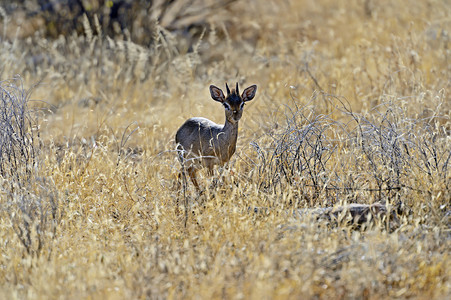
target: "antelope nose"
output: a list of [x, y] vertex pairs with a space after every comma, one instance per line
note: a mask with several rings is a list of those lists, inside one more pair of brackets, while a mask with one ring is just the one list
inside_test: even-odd
[[235, 110], [232, 112], [236, 114], [238, 112]]

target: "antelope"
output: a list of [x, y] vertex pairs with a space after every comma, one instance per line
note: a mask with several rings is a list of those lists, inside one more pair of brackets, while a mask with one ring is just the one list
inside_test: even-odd
[[245, 89], [240, 97], [238, 83], [236, 83], [236, 88], [231, 91], [226, 82], [227, 97], [225, 97], [223, 91], [219, 88], [213, 85], [210, 86], [210, 93], [213, 100], [223, 104], [225, 111], [225, 125], [219, 125], [205, 118], [199, 117], [190, 118], [179, 128], [176, 134], [175, 139], [180, 162], [182, 166], [182, 175], [185, 175], [185, 170], [187, 170], [192, 182], [199, 192], [199, 185], [196, 179], [196, 172], [203, 167], [207, 167], [209, 176], [213, 176], [213, 169], [215, 165], [223, 165], [230, 160], [236, 149], [238, 133], [238, 123], [242, 116], [244, 106], [246, 102], [250, 101], [255, 97], [257, 86], [252, 85]]

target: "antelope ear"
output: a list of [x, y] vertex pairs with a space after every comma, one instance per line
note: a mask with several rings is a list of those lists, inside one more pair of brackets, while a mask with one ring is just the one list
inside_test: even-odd
[[244, 102], [249, 101], [251, 101], [255, 96], [257, 90], [257, 86], [256, 85], [252, 85], [244, 90], [241, 96]]
[[210, 91], [212, 99], [219, 102], [224, 102], [225, 100], [225, 98], [222, 90], [219, 88], [213, 85], [210, 86]]

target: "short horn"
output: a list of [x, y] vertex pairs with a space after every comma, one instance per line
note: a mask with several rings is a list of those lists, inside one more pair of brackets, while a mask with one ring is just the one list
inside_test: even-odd
[[236, 94], [239, 95], [239, 91], [238, 82], [236, 84]]
[[230, 94], [230, 90], [226, 82], [226, 88], [228, 97]]

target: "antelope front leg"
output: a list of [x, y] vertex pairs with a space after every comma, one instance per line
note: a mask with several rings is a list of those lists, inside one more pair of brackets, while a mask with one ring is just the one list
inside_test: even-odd
[[213, 177], [214, 175], [214, 170], [213, 166], [208, 166], [208, 173], [209, 177]]
[[208, 174], [211, 179], [210, 190], [212, 190], [216, 188], [218, 183], [218, 178], [214, 176], [214, 169], [213, 165], [208, 168]]
[[193, 184], [198, 192], [200, 192], [200, 188], [196, 178], [196, 170], [194, 168], [190, 168], [189, 170], [188, 168], [188, 173], [190, 177], [192, 182], [193, 182]]

